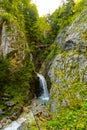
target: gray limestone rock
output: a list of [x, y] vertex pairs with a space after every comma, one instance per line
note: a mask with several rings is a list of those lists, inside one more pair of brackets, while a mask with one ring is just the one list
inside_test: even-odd
[[85, 39], [84, 35], [87, 29], [87, 10], [83, 11], [85, 12], [81, 12], [83, 13], [77, 18], [76, 19], [71, 25], [72, 26], [69, 26], [63, 29], [61, 33], [60, 31], [60, 35], [59, 33], [56, 39], [55, 42], [55, 43], [60, 46], [61, 46], [62, 49], [66, 51], [78, 49], [82, 49], [84, 47], [82, 46], [87, 46], [87, 39]]

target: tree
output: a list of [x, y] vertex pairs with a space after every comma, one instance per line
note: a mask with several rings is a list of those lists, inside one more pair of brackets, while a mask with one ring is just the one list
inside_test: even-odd
[[32, 4], [30, 5], [29, 6], [24, 8], [24, 12], [22, 13], [24, 13], [25, 27], [27, 39], [29, 42], [33, 42], [35, 38], [34, 37], [35, 33], [34, 35], [34, 27], [37, 20], [39, 16], [38, 17], [38, 12], [36, 6], [37, 5]]
[[37, 42], [43, 43], [47, 43], [48, 41], [47, 42], [48, 38], [47, 40], [48, 33], [50, 30], [50, 26], [48, 22], [47, 23], [47, 19], [44, 15], [43, 17], [38, 18], [35, 24], [34, 29], [35, 39], [37, 39]]
[[73, 10], [75, 4], [73, 0], [66, 0], [68, 1], [61, 6], [63, 7], [60, 7], [54, 11], [52, 15], [50, 16], [51, 22], [50, 23], [52, 31], [51, 30], [52, 34], [53, 39], [55, 39], [57, 35], [60, 31], [61, 30], [68, 25], [69, 25], [72, 20], [71, 19], [74, 13]]

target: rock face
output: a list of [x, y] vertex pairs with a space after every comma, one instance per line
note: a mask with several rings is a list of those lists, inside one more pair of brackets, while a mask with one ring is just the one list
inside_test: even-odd
[[[31, 88], [31, 83], [34, 84], [34, 79], [33, 81], [34, 73], [32, 61], [30, 61], [30, 59], [29, 55], [27, 56], [25, 55], [29, 54], [29, 52], [24, 50], [28, 50], [29, 49], [27, 45], [28, 45], [27, 42], [23, 28], [21, 29], [18, 22], [14, 20], [14, 21], [9, 20], [7, 21], [1, 19], [3, 18], [0, 18], [0, 61], [0, 76], [1, 74], [0, 81], [0, 120], [1, 120], [6, 116], [8, 116], [9, 119], [13, 120], [17, 119], [20, 114], [22, 111], [22, 106], [28, 102], [29, 103], [31, 98], [32, 98], [34, 93], [34, 89], [32, 89]], [[8, 71], [2, 71], [5, 70], [4, 67], [7, 68]], [[33, 84], [32, 86], [34, 86]], [[31, 89], [31, 91], [29, 90]], [[30, 80], [31, 79], [33, 80]], [[22, 96], [19, 96], [20, 95]]]
[[49, 76], [51, 83], [50, 95], [51, 101], [51, 110], [54, 111], [54, 112], [59, 110], [59, 107], [63, 106], [61, 107], [77, 108], [81, 107], [82, 103], [86, 98], [86, 94], [87, 74], [87, 55], [86, 51], [87, 39], [87, 32], [86, 34], [87, 26], [87, 10], [81, 14], [72, 24], [72, 25], [64, 29], [57, 37], [55, 41], [56, 44], [61, 47], [63, 51], [62, 50], [61, 54], [56, 55], [54, 59], [50, 61], [49, 65], [50, 65], [47, 75]]
[[0, 25], [1, 29], [0, 27], [0, 33], [1, 31], [0, 36], [0, 40], [1, 38], [0, 43], [0, 54], [2, 57], [6, 57], [8, 53], [10, 55], [12, 59], [14, 59], [16, 63], [18, 63], [24, 60], [25, 56], [25, 49], [27, 46], [27, 44], [25, 36], [23, 32], [20, 28], [18, 28], [16, 24], [11, 22], [7, 23], [6, 22], [2, 22]]
[[52, 106], [51, 104], [51, 110], [56, 111], [58, 106], [70, 107], [70, 108], [74, 107], [78, 107], [81, 105], [82, 99], [83, 101], [86, 97], [86, 95], [84, 94], [81, 94], [81, 89], [85, 94], [86, 89], [85, 83], [86, 85], [87, 81], [87, 59], [83, 54], [79, 55], [80, 54], [75, 54], [75, 52], [70, 52], [66, 55], [62, 54], [56, 56], [51, 65], [48, 74], [49, 76], [52, 84], [50, 92]]
[[65, 30], [64, 28], [60, 34], [59, 33], [55, 41], [55, 43], [59, 45], [59, 47], [60, 45], [62, 49], [67, 51], [73, 49], [75, 49], [79, 46], [87, 45], [87, 10], [85, 11], [78, 17], [76, 19], [72, 24], [71, 26], [65, 28]]

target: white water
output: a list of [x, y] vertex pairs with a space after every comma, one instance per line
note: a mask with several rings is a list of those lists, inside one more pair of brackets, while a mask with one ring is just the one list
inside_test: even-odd
[[28, 118], [28, 122], [31, 123], [35, 121], [32, 111], [31, 111], [25, 115], [22, 116], [24, 117], [21, 117], [15, 121], [11, 121], [13, 122], [5, 128], [1, 130], [19, 130], [19, 127], [23, 125], [21, 124], [26, 121]]
[[[21, 124], [26, 121], [28, 117], [28, 121], [32, 123], [35, 119], [34, 118], [32, 111], [31, 111], [26, 115], [21, 117], [17, 120], [16, 121], [12, 121], [12, 123], [5, 128], [1, 130], [19, 130], [19, 127], [23, 125]], [[49, 95], [47, 87], [47, 84], [45, 79], [43, 75], [37, 73], [37, 75], [39, 78], [40, 83], [40, 87], [42, 87], [43, 91], [42, 95], [38, 98], [41, 99], [43, 101], [47, 101], [45, 102], [49, 101]]]
[[17, 130], [26, 119], [24, 118], [22, 118], [17, 121], [13, 121], [8, 127], [3, 129], [4, 130]]
[[43, 92], [39, 98], [44, 101], [48, 101], [49, 99], [49, 95], [47, 87], [47, 84], [45, 79], [43, 75], [37, 73], [38, 78], [39, 76], [40, 87], [42, 87], [43, 91]]

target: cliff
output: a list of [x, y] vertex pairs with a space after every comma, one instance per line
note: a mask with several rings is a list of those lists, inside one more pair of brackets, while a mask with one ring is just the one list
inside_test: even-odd
[[[30, 58], [30, 54], [28, 45], [25, 34], [24, 30], [22, 29], [17, 21], [15, 23], [15, 20], [4, 20], [3, 17], [0, 17], [0, 120], [4, 117], [9, 116], [7, 117], [13, 120], [17, 118], [20, 113], [23, 109], [23, 105], [28, 103], [28, 105], [33, 97], [34, 93], [35, 76], [33, 63]], [[33, 85], [33, 88], [30, 86]]]
[[49, 121], [48, 125], [50, 130], [51, 128], [60, 129], [82, 129], [82, 128], [86, 129], [85, 123], [86, 125], [86, 119], [85, 115], [87, 115], [87, 111], [86, 113], [87, 107], [87, 101], [86, 103], [87, 97], [87, 53], [86, 49], [87, 43], [87, 10], [83, 11], [82, 11], [81, 15], [76, 18], [70, 26], [68, 26], [61, 31], [58, 35], [54, 43], [54, 45], [52, 45], [50, 54], [48, 55], [46, 60], [42, 66], [42, 67], [41, 71], [44, 72], [44, 70], [48, 70], [43, 74], [46, 74], [47, 79], [49, 78], [50, 83], [51, 81], [50, 94], [50, 102], [49, 109], [54, 113], [53, 115], [53, 119]]

